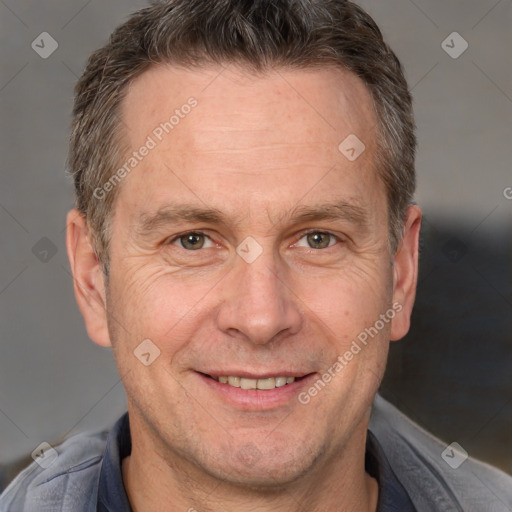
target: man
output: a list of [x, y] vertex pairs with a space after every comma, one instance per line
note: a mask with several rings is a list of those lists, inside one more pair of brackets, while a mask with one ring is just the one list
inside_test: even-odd
[[[440, 455], [447, 446], [420, 429], [376, 394], [384, 372], [389, 343], [407, 334], [415, 295], [421, 210], [413, 202], [415, 137], [410, 95], [400, 65], [370, 17], [353, 3], [339, 0], [312, 1], [172, 0], [151, 4], [118, 28], [107, 45], [93, 54], [77, 86], [69, 163], [76, 185], [77, 209], [69, 213], [67, 243], [77, 299], [91, 340], [113, 350], [127, 396], [128, 411], [107, 434], [73, 436], [56, 449], [59, 456], [45, 469], [33, 464], [12, 483], [0, 500], [1, 511], [293, 511], [504, 511], [512, 509], [512, 478], [472, 459], [450, 466]], [[451, 448], [448, 456], [460, 461], [461, 453]]]

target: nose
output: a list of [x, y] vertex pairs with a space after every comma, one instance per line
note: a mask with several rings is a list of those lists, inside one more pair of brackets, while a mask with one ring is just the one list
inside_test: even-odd
[[219, 309], [217, 318], [218, 328], [231, 336], [245, 339], [254, 344], [262, 345], [275, 341], [279, 337], [283, 337], [295, 334], [300, 330], [302, 322], [302, 315], [297, 305], [299, 300], [286, 283], [283, 277], [280, 277], [273, 256], [264, 253], [255, 262], [249, 263], [238, 257], [234, 268], [226, 277], [227, 281], [223, 283], [223, 300]]

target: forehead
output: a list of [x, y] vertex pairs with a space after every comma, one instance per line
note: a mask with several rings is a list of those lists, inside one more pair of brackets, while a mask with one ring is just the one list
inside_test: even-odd
[[[186, 194], [186, 202], [201, 202], [223, 211], [259, 210], [278, 217], [298, 201], [315, 203], [329, 195], [369, 205], [381, 200], [384, 192], [373, 166], [377, 122], [370, 93], [360, 79], [345, 70], [330, 68], [293, 69], [276, 69], [257, 75], [243, 68], [232, 66], [207, 66], [195, 69], [167, 66], [154, 66], [131, 83], [122, 105], [122, 113], [129, 150], [127, 158], [151, 140], [152, 149], [140, 160], [123, 183], [119, 195], [129, 206], [132, 213], [147, 214]], [[356, 160], [352, 161], [338, 149], [343, 140], [361, 141], [366, 148]]]
[[[356, 75], [344, 69], [331, 67], [318, 67], [301, 69], [277, 68], [261, 73], [255, 73], [243, 67], [232, 65], [225, 66], [211, 65], [191, 69], [168, 65], [155, 65], [131, 82], [122, 105], [122, 115], [129, 127], [131, 139], [148, 134], [159, 123], [166, 120], [192, 96], [197, 99], [200, 108], [194, 110], [194, 117], [200, 119], [202, 131], [249, 130], [254, 137], [254, 129], [272, 129], [286, 127], [283, 137], [297, 136], [309, 131], [308, 138], [317, 143], [330, 134], [336, 140], [348, 130], [363, 137], [374, 127], [376, 120], [372, 99], [368, 89]], [[188, 134], [177, 130], [171, 135], [175, 138]], [[301, 126], [296, 123], [303, 120]]]

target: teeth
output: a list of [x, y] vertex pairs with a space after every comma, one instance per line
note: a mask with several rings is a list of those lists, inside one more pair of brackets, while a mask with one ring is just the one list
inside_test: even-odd
[[295, 377], [274, 377], [258, 379], [254, 379], [232, 376], [219, 376], [217, 380], [221, 383], [226, 384], [246, 390], [270, 390], [278, 387], [282, 387], [295, 381]]
[[264, 379], [258, 379], [257, 382], [257, 389], [264, 390], [274, 389], [275, 387], [275, 378], [268, 378]]
[[286, 385], [287, 381], [286, 377], [276, 377], [275, 380], [275, 386], [277, 387], [281, 387], [285, 385]]
[[240, 387], [245, 390], [250, 389], [256, 389], [258, 380], [254, 379], [240, 378]]
[[235, 387], [241, 387], [241, 379], [238, 377], [229, 376], [228, 379], [228, 384]]

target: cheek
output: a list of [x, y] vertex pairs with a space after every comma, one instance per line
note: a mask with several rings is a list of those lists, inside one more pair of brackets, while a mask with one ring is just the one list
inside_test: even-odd
[[385, 313], [390, 306], [392, 295], [392, 275], [391, 268], [379, 261], [367, 260], [360, 260], [323, 276], [316, 276], [313, 281], [303, 278], [295, 285], [303, 291], [298, 293], [308, 309], [321, 319], [330, 337], [334, 336], [338, 339], [349, 341], [363, 329], [373, 324], [379, 319], [379, 315]]
[[[320, 287], [310, 288], [304, 301], [313, 313], [309, 316], [321, 332], [324, 344], [329, 343], [329, 360], [320, 379], [327, 384], [324, 389], [323, 383], [306, 391], [307, 399], [317, 395], [316, 406], [327, 411], [334, 407], [341, 410], [364, 409], [361, 404], [368, 397], [373, 396], [379, 386], [383, 376], [388, 350], [392, 317], [396, 314], [392, 306], [392, 280], [391, 267], [381, 263], [367, 261], [359, 264], [354, 264], [327, 279], [322, 279]], [[332, 429], [342, 428], [335, 422]]]
[[151, 339], [162, 351], [174, 352], [187, 342], [187, 337], [194, 327], [196, 318], [207, 306], [209, 297], [214, 294], [219, 278], [213, 279], [211, 275], [202, 277], [200, 271], [192, 281], [181, 276], [178, 269], [153, 265], [140, 261], [131, 261], [131, 265], [123, 265], [112, 280], [112, 293], [111, 308], [112, 316], [125, 327], [118, 335], [131, 338], [131, 342], [125, 345], [133, 350], [132, 344], [147, 338]]

